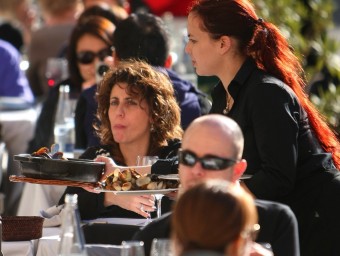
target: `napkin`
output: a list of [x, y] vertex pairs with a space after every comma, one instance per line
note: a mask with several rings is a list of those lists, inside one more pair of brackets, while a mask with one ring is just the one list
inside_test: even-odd
[[64, 205], [58, 205], [60, 206], [55, 205], [45, 210], [41, 210], [40, 213], [41, 215], [44, 219], [43, 227], [53, 227], [60, 226], [61, 224], [63, 212], [63, 209]]

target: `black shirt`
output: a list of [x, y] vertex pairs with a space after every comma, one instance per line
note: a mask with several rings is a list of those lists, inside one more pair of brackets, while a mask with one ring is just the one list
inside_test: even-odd
[[[102, 217], [113, 217], [120, 218], [118, 217], [131, 218], [142, 218], [139, 214], [122, 208], [118, 206], [114, 205], [107, 207], [104, 206], [104, 193], [97, 194], [89, 192], [80, 187], [68, 187], [59, 201], [59, 204], [63, 204], [65, 195], [68, 194], [78, 194], [78, 208], [82, 220], [96, 219]], [[181, 145], [180, 140], [173, 140], [168, 142], [167, 146], [162, 147], [157, 155], [161, 158], [152, 166], [151, 173], [163, 174], [178, 173], [178, 167], [177, 152]], [[82, 159], [94, 159], [99, 155], [103, 155], [114, 158], [111, 153], [112, 151], [110, 146], [89, 147], [80, 157]], [[165, 196], [162, 200], [162, 212], [167, 212], [171, 210], [172, 201]], [[122, 163], [115, 162], [120, 165]]]
[[[272, 244], [273, 253], [277, 256], [296, 256], [300, 255], [299, 250], [298, 231], [296, 218], [290, 208], [282, 204], [268, 201], [259, 200], [255, 200], [259, 218], [259, 223], [261, 227], [260, 231], [256, 240], [256, 242], [264, 242]], [[168, 213], [150, 223], [141, 230], [136, 232], [131, 240], [144, 241], [145, 254], [146, 256], [150, 255], [151, 244], [154, 238], [170, 238], [171, 232], [171, 213]]]
[[[307, 191], [324, 181], [331, 179], [338, 174], [333, 164], [331, 154], [325, 152], [320, 145], [312, 130], [306, 113], [292, 89], [281, 81], [271, 76], [257, 68], [254, 60], [248, 59], [243, 65], [228, 87], [228, 91], [234, 99], [234, 103], [228, 116], [236, 121], [241, 128], [244, 135], [245, 143], [243, 158], [247, 160], [248, 165], [246, 173], [254, 176], [245, 182], [249, 189], [259, 198], [287, 202], [294, 197], [293, 192], [296, 188]], [[212, 92], [213, 103], [211, 113], [222, 113], [226, 105], [226, 91], [220, 81]]]

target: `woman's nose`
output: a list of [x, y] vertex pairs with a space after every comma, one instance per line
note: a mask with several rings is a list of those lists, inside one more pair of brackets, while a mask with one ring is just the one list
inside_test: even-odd
[[123, 116], [125, 115], [125, 111], [123, 106], [121, 105], [123, 104], [120, 104], [117, 109], [117, 112], [116, 112], [118, 116], [124, 117]]

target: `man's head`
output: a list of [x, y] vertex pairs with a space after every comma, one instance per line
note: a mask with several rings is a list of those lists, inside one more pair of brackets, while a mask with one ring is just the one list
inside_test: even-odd
[[166, 66], [166, 62], [168, 61], [169, 51], [169, 41], [166, 27], [162, 20], [158, 17], [149, 13], [139, 13], [137, 14], [132, 14], [118, 25], [113, 36], [113, 43], [115, 50], [115, 59], [121, 60], [125, 60], [133, 58], [143, 60], [153, 66]]
[[[233, 182], [240, 178], [245, 170], [247, 165], [245, 160], [241, 159], [243, 150], [244, 140], [242, 132], [240, 128], [235, 121], [225, 116], [213, 114], [200, 117], [194, 120], [186, 130], [183, 137], [179, 169], [180, 178], [183, 189], [185, 190], [206, 179], [221, 179]], [[205, 158], [204, 163], [197, 161], [193, 166], [189, 166], [191, 160], [193, 164], [195, 156], [199, 158]], [[216, 169], [223, 168], [220, 170]]]

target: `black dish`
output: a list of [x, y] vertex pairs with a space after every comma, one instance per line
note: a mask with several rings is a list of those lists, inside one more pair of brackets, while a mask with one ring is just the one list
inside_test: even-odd
[[14, 160], [19, 161], [22, 175], [32, 178], [45, 179], [54, 180], [52, 179], [62, 180], [66, 180], [84, 182], [91, 182], [95, 183], [99, 181], [104, 171], [105, 163], [101, 162], [96, 162], [91, 160], [79, 159], [75, 159], [69, 158], [68, 160], [50, 159], [39, 157], [34, 157], [28, 154], [20, 154], [14, 156]]

